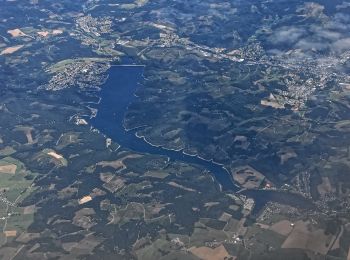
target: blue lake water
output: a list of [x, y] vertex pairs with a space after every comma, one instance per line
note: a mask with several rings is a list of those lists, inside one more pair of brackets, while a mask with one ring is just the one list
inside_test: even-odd
[[221, 185], [224, 190], [229, 190], [236, 191], [239, 189], [234, 184], [231, 176], [226, 169], [219, 165], [212, 162], [201, 159], [197, 157], [184, 154], [180, 151], [167, 150], [161, 147], [156, 147], [149, 144], [142, 139], [137, 137], [135, 130], [126, 131], [123, 126], [124, 116], [130, 103], [136, 98], [135, 93], [136, 89], [143, 86], [139, 84], [143, 79], [142, 75], [143, 71], [143, 66], [112, 66], [109, 72], [109, 78], [103, 86], [100, 93], [101, 101], [96, 107], [98, 110], [97, 116], [91, 119], [90, 123], [101, 132], [125, 148], [138, 152], [165, 156], [172, 160], [198, 165], [211, 172], [215, 178]]

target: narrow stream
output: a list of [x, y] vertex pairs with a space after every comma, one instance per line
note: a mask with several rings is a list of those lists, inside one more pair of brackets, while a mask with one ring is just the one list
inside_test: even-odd
[[144, 87], [138, 83], [142, 81], [143, 66], [112, 66], [109, 72], [109, 78], [103, 86], [100, 93], [101, 101], [96, 107], [98, 111], [97, 116], [91, 119], [90, 123], [101, 132], [122, 146], [136, 152], [152, 154], [166, 156], [171, 160], [184, 162], [201, 166], [212, 173], [217, 181], [219, 182], [224, 190], [238, 191], [238, 189], [234, 184], [230, 175], [226, 169], [220, 165], [199, 158], [195, 156], [186, 155], [180, 151], [174, 151], [150, 145], [141, 138], [137, 138], [135, 130], [126, 131], [123, 126], [123, 120], [129, 104], [136, 98], [134, 94], [137, 88]]

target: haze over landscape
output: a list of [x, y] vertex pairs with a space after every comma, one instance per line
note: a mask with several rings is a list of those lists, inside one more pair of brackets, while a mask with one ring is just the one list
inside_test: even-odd
[[227, 0], [76, 0], [0, 0], [0, 221], [0, 259], [102, 259], [259, 260], [270, 259], [350, 260], [350, 0], [265, 0]]

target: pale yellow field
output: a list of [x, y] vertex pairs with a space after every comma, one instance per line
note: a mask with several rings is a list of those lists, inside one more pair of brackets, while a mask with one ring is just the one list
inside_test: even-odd
[[0, 173], [15, 174], [17, 169], [17, 165], [13, 164], [10, 164], [6, 165], [1, 165], [0, 168]]
[[19, 29], [17, 27], [16, 29], [10, 30], [7, 31], [7, 33], [11, 34], [12, 37], [17, 37], [26, 36], [26, 34]]
[[63, 30], [57, 29], [56, 29], [52, 31], [52, 34], [55, 35], [62, 34], [63, 32]]
[[5, 236], [8, 237], [15, 237], [17, 235], [17, 231], [16, 230], [13, 230], [9, 231], [4, 231]]
[[270, 231], [271, 230], [282, 235], [287, 236], [292, 230], [293, 229], [291, 225], [292, 223], [290, 221], [286, 220], [282, 220], [274, 224], [270, 227]]
[[1, 51], [0, 55], [4, 55], [11, 54], [17, 51], [23, 47], [25, 45], [18, 45], [16, 46], [8, 47], [6, 48], [2, 51]]
[[205, 247], [191, 247], [189, 250], [190, 252], [201, 259], [206, 260], [220, 260], [229, 259], [230, 255], [229, 254], [223, 245], [219, 245], [221, 246], [215, 248]]
[[296, 248], [309, 250], [324, 255], [326, 255], [335, 238], [333, 235], [325, 235], [325, 234], [323, 229], [317, 229], [311, 228], [308, 222], [298, 221], [295, 225], [291, 233], [283, 243], [282, 248]]
[[56, 159], [61, 160], [59, 159], [63, 159], [63, 156], [59, 154], [56, 154], [58, 153], [51, 151], [53, 152], [48, 152], [47, 154], [55, 158]]
[[79, 200], [79, 204], [84, 204], [92, 200], [92, 197], [90, 196], [85, 196]]
[[38, 35], [43, 37], [47, 37], [49, 34], [49, 32], [47, 31], [41, 31], [37, 32]]

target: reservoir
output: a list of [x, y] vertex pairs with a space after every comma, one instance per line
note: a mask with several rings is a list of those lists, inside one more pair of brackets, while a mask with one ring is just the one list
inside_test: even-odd
[[130, 103], [136, 98], [135, 94], [136, 88], [143, 87], [140, 83], [144, 80], [142, 75], [144, 67], [140, 66], [112, 66], [109, 71], [109, 76], [102, 88], [100, 94], [101, 100], [99, 104], [95, 107], [98, 111], [97, 116], [91, 119], [90, 123], [101, 132], [123, 147], [137, 152], [165, 156], [174, 161], [178, 161], [190, 164], [198, 165], [212, 173], [215, 178], [220, 184], [224, 190], [233, 191], [239, 190], [234, 184], [231, 176], [225, 168], [218, 164], [204, 160], [195, 156], [187, 155], [179, 151], [168, 150], [161, 147], [153, 146], [142, 139], [136, 136], [136, 130], [132, 130], [126, 131], [123, 125], [124, 116]]
[[[220, 165], [213, 162], [204, 160], [195, 156], [187, 155], [179, 151], [170, 150], [160, 147], [151, 145], [142, 138], [136, 137], [136, 130], [132, 130], [126, 131], [123, 125], [124, 117], [129, 105], [137, 98], [135, 95], [137, 88], [142, 88], [143, 72], [144, 66], [112, 66], [109, 71], [109, 76], [99, 93], [101, 99], [99, 104], [95, 107], [98, 111], [96, 117], [90, 119], [90, 123], [97, 129], [123, 147], [137, 152], [163, 156], [168, 157], [170, 161], [178, 161], [199, 166], [209, 171], [221, 186], [224, 191], [237, 192], [240, 188], [234, 184], [232, 177], [226, 169]], [[248, 190], [241, 193], [254, 199], [255, 203], [254, 213], [256, 214], [268, 201], [272, 201], [297, 207], [306, 209], [315, 208], [310, 200], [306, 199], [300, 195], [280, 192], [271, 190]]]

